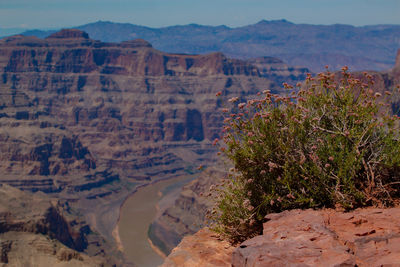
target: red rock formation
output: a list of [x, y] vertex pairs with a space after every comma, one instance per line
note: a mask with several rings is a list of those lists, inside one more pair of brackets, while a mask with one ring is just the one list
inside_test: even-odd
[[[225, 95], [244, 95], [253, 94], [258, 90], [275, 86], [270, 81], [260, 76], [257, 68], [243, 61], [228, 59], [219, 53], [207, 55], [177, 55], [163, 53], [154, 49], [143, 39], [114, 44], [90, 40], [86, 33], [76, 30], [63, 30], [43, 40], [32, 37], [14, 36], [0, 40], [0, 66], [3, 70], [0, 83], [0, 116], [2, 151], [2, 163], [0, 167], [2, 174], [16, 176], [20, 175], [65, 176], [79, 170], [82, 175], [93, 175], [94, 171], [111, 168], [123, 177], [149, 177], [161, 172], [154, 166], [169, 165], [166, 171], [184, 170], [182, 159], [168, 149], [178, 146], [176, 141], [185, 146], [192, 146], [200, 156], [211, 149], [207, 147], [200, 148], [198, 142], [213, 140], [220, 132], [221, 118], [218, 111], [222, 106], [215, 97], [216, 92], [223, 90]], [[84, 155], [70, 151], [66, 154], [59, 151], [63, 145], [70, 147], [74, 144]], [[134, 175], [131, 170], [144, 169]], [[28, 130], [24, 136], [20, 129]], [[60, 154], [71, 155], [66, 158]]]
[[[269, 266], [392, 266], [398, 266], [400, 257], [400, 218], [400, 207], [386, 209], [372, 208], [358, 209], [351, 212], [339, 212], [331, 209], [323, 210], [293, 210], [275, 214], [270, 214], [265, 217], [267, 221], [264, 225], [263, 235], [258, 236], [246, 241], [236, 248], [223, 241], [217, 239], [215, 235], [206, 228], [191, 236], [184, 237], [182, 241], [165, 260], [163, 267], [176, 266], [226, 266], [241, 267], [250, 266], [254, 267]], [[222, 261], [214, 261], [218, 258]]]
[[286, 211], [278, 214], [271, 214], [266, 217], [267, 221], [264, 225], [263, 235], [248, 240], [241, 244], [233, 253], [232, 266], [236, 267], [243, 266], [375, 266], [393, 266], [399, 263], [400, 256], [399, 235], [400, 229], [399, 224], [400, 208], [383, 209], [370, 208], [366, 209], [359, 209], [349, 213], [337, 212], [333, 210], [307, 210], [303, 211], [299, 210]]
[[7, 266], [25, 266], [29, 265], [40, 266], [111, 266], [119, 261], [117, 258], [112, 258], [110, 252], [115, 249], [110, 248], [98, 234], [94, 233], [88, 224], [71, 211], [70, 207], [66, 202], [48, 198], [43, 194], [31, 194], [6, 185], [0, 185], [0, 264], [5, 262]]
[[202, 172], [196, 179], [183, 187], [177, 198], [171, 206], [167, 208], [154, 220], [149, 229], [149, 237], [152, 241], [154, 245], [158, 247], [167, 255], [178, 245], [184, 236], [193, 234], [205, 226], [206, 216], [208, 210], [211, 209], [214, 204], [213, 200], [208, 196], [210, 186], [215, 184], [220, 178], [225, 176], [224, 170], [219, 169], [207, 169], [207, 171]]
[[221, 53], [215, 53], [207, 55], [197, 55], [167, 54], [153, 49], [149, 43], [143, 40], [126, 41], [120, 44], [110, 43], [104, 43], [90, 39], [86, 33], [78, 30], [63, 30], [49, 36], [44, 40], [33, 37], [13, 36], [0, 40], [0, 60], [6, 65], [5, 72], [25, 72], [29, 71], [40, 72], [75, 73], [92, 73], [115, 74], [135, 76], [187, 76], [200, 75], [200, 76], [221, 74], [226, 75], [237, 75], [256, 76], [260, 75], [257, 68], [244, 61], [228, 59]]
[[[368, 72], [372, 77], [374, 84], [372, 88], [374, 91], [379, 92], [384, 96], [387, 91], [391, 92], [392, 94], [391, 98], [385, 97], [380, 99], [388, 103], [391, 110], [394, 114], [400, 115], [400, 103], [399, 99], [400, 77], [400, 48], [397, 53], [396, 62], [394, 67], [389, 70], [381, 72], [374, 72], [370, 71]], [[364, 75], [361, 73], [355, 73], [356, 77], [362, 80]]]
[[261, 57], [259, 58], [249, 59], [248, 62], [257, 67], [262, 75], [267, 78], [276, 81], [281, 84], [285, 82], [291, 84], [296, 84], [297, 82], [305, 80], [306, 74], [310, 72], [307, 68], [301, 67], [297, 67], [289, 66], [279, 59], [271, 57]]
[[77, 29], [62, 29], [62, 30], [53, 34], [46, 38], [47, 39], [55, 39], [53, 38], [64, 39], [70, 38], [77, 39], [81, 38], [85, 39], [89, 39], [89, 35], [87, 33]]
[[234, 248], [228, 242], [219, 240], [214, 233], [205, 228], [193, 235], [185, 237], [177, 248], [175, 248], [160, 267], [231, 267], [231, 256]]

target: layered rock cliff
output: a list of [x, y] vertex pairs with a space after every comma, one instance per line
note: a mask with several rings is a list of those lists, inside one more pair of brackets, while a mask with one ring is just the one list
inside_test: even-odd
[[180, 242], [184, 236], [193, 234], [195, 233], [206, 225], [207, 214], [214, 204], [213, 200], [209, 196], [211, 186], [225, 176], [223, 169], [212, 169], [203, 172], [194, 180], [183, 187], [174, 203], [172, 203], [155, 218], [149, 229], [149, 237], [156, 246], [161, 249], [164, 254], [168, 255]]
[[7, 185], [0, 185], [0, 262], [6, 266], [111, 266], [119, 261], [115, 258], [110, 257], [112, 253], [112, 249], [105, 244], [101, 236], [93, 232], [88, 224], [83, 221], [69, 206], [67, 202], [54, 199], [50, 199], [43, 194], [31, 194]]
[[[391, 110], [394, 114], [400, 115], [400, 48], [397, 53], [396, 60], [394, 67], [386, 71], [378, 72], [374, 72], [370, 71], [368, 72], [372, 77], [374, 81], [373, 89], [377, 92], [381, 93], [383, 100], [390, 106]], [[356, 73], [360, 78], [363, 76], [361, 73]], [[390, 96], [387, 95], [387, 92], [389, 92]]]
[[[98, 170], [111, 169], [120, 175], [133, 181], [147, 180], [159, 173], [174, 172], [182, 169], [182, 158], [168, 148], [174, 148], [180, 141], [186, 148], [213, 139], [219, 135], [220, 116], [217, 112], [222, 104], [215, 97], [216, 91], [222, 91], [226, 95], [246, 96], [264, 88], [281, 89], [278, 85], [264, 78], [256, 67], [243, 61], [227, 59], [219, 53], [202, 56], [178, 55], [165, 54], [154, 49], [146, 41], [138, 40], [114, 44], [103, 43], [89, 39], [88, 35], [76, 30], [64, 30], [43, 40], [32, 37], [13, 36], [0, 41], [0, 66], [2, 70], [1, 90], [2, 160], [1, 170], [3, 175], [54, 176], [72, 176], [75, 172], [92, 174]], [[209, 149], [197, 147], [194, 152], [200, 157]], [[170, 165], [167, 171], [164, 165]]]

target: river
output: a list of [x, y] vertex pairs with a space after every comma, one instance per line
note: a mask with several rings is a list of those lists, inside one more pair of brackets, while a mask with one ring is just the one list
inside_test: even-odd
[[157, 205], [163, 196], [162, 192], [176, 192], [176, 190], [171, 190], [175, 187], [181, 186], [183, 182], [189, 181], [192, 177], [184, 176], [180, 176], [172, 179], [162, 181], [140, 188], [125, 201], [120, 211], [120, 216], [118, 224], [119, 235], [123, 248], [124, 253], [128, 259], [134, 263], [139, 267], [152, 267], [159, 266], [163, 261], [163, 257], [158, 254], [153, 249], [150, 243], [147, 235], [149, 226], [155, 217], [157, 210]]

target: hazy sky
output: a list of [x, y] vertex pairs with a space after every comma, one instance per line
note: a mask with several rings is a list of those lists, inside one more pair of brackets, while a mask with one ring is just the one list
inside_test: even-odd
[[242, 26], [255, 23], [263, 19], [270, 20], [283, 18], [296, 23], [327, 24], [339, 23], [357, 25], [382, 24], [400, 24], [400, 0], [266, 0], [134, 0], [0, 0], [0, 28], [12, 28], [17, 27], [34, 28], [70, 27], [101, 20], [107, 20], [117, 22], [127, 22], [146, 26], [155, 27], [194, 23], [212, 25]]

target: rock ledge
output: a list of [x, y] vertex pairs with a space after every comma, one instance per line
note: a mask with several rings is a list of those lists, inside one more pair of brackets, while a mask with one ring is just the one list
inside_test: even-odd
[[57, 38], [58, 39], [73, 38], [77, 38], [89, 39], [89, 35], [85, 32], [77, 29], [62, 29], [62, 30], [55, 33], [46, 38], [47, 39], [53, 39]]
[[267, 221], [263, 226], [263, 234], [246, 241], [236, 248], [225, 241], [221, 241], [209, 230], [205, 228], [193, 235], [185, 237], [166, 259], [162, 267], [189, 266], [193, 267], [208, 266], [226, 266], [239, 267], [250, 266], [254, 267], [271, 266], [399, 266], [400, 252], [400, 207], [390, 208], [391, 209], [368, 208], [360, 209], [350, 212], [339, 212], [331, 209], [319, 210], [292, 210], [266, 216]]
[[263, 235], [253, 238], [244, 242], [233, 252], [232, 267], [247, 266], [390, 266], [398, 266], [400, 257], [400, 207], [388, 209], [379, 209], [375, 208], [359, 209], [349, 213], [337, 212], [333, 210], [297, 210], [287, 211], [277, 214], [271, 214], [266, 217], [267, 221], [263, 226]]
[[171, 253], [166, 259], [164, 263], [161, 267], [230, 267], [231, 257], [234, 248], [228, 242], [219, 240], [212, 231], [206, 228], [203, 228], [194, 235], [185, 237], [179, 245]]

